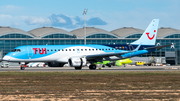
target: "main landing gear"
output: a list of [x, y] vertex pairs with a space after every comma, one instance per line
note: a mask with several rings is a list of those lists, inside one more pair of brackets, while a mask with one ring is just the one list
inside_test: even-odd
[[25, 70], [25, 65], [23, 65], [25, 64], [21, 65], [20, 69], [23, 70]]
[[89, 69], [91, 70], [95, 70], [96, 69], [96, 65], [95, 64], [91, 64], [90, 66], [89, 64]]
[[[89, 66], [90, 71], [91, 70], [95, 70], [96, 69], [96, 65], [94, 64], [90, 65]], [[76, 71], [77, 70], [81, 70], [83, 68], [81, 67], [74, 67]]]
[[27, 67], [26, 64], [21, 64], [20, 67], [21, 70], [25, 70], [25, 67]]

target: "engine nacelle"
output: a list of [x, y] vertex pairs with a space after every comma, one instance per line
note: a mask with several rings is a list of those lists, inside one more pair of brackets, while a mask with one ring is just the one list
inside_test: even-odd
[[87, 62], [86, 59], [87, 58], [72, 57], [74, 58], [70, 58], [68, 61], [69, 66], [74, 67], [81, 67], [85, 66]]

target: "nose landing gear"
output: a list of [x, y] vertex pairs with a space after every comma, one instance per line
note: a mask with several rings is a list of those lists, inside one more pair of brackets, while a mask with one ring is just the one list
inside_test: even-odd
[[25, 70], [25, 66], [26, 65], [22, 64], [20, 69], [23, 70]]
[[20, 70], [25, 70], [25, 67], [27, 67], [26, 64], [28, 63], [22, 62], [20, 64]]

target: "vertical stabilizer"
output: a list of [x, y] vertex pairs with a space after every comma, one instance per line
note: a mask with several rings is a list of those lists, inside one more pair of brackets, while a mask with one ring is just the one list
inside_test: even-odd
[[140, 45], [138, 44], [145, 45], [155, 45], [156, 40], [157, 36], [158, 25], [159, 23], [159, 19], [153, 19], [151, 23], [149, 25], [145, 31], [139, 39], [131, 43], [133, 45]]

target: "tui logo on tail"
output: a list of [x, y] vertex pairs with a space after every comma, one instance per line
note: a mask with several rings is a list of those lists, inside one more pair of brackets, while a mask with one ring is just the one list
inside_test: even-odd
[[[147, 36], [150, 40], [154, 39], [155, 35], [154, 33], [152, 37], [149, 36], [150, 33], [148, 31], [147, 34], [146, 32]], [[156, 30], [153, 31], [156, 32]]]

